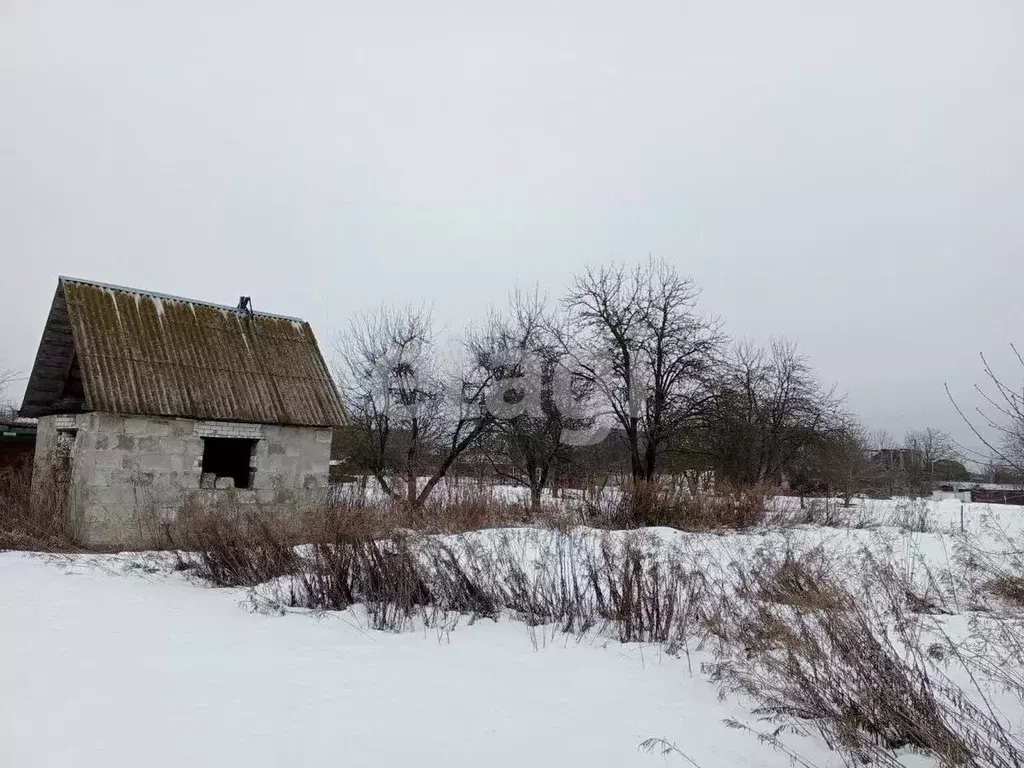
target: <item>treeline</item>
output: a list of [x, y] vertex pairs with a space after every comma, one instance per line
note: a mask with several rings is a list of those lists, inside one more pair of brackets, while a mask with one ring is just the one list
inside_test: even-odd
[[[356, 317], [336, 341], [336, 375], [351, 421], [342, 438], [346, 472], [373, 475], [389, 496], [421, 506], [441, 479], [452, 470], [485, 472], [529, 488], [535, 505], [549, 486], [620, 471], [639, 484], [666, 475], [684, 479], [694, 492], [710, 482], [740, 486], [787, 483], [795, 492], [826, 492], [848, 497], [870, 486], [896, 485], [897, 459], [892, 445], [872, 445], [834, 386], [825, 385], [794, 343], [777, 339], [764, 348], [728, 337], [722, 322], [699, 306], [699, 286], [665, 262], [653, 260], [633, 267], [614, 264], [587, 270], [576, 277], [563, 297], [552, 301], [536, 292], [514, 291], [507, 304], [468, 328], [457, 344], [442, 344], [427, 307], [385, 305]], [[933, 479], [937, 461], [954, 458], [932, 430], [922, 471], [912, 458], [906, 462], [918, 485]]]

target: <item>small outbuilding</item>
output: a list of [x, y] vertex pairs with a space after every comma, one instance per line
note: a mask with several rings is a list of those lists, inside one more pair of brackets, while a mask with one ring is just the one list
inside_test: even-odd
[[247, 296], [233, 307], [61, 276], [58, 283], [20, 413], [38, 419], [33, 482], [36, 494], [49, 493], [54, 484], [66, 488], [63, 498], [75, 537], [85, 545], [99, 547], [144, 547], [156, 545], [184, 507], [218, 506], [220, 502], [257, 505], [284, 514], [320, 499], [327, 490], [332, 430], [345, 424], [344, 410], [310, 325], [302, 319], [252, 311]]

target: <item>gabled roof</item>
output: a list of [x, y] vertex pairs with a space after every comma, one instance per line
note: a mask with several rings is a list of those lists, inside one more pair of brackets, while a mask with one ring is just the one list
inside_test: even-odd
[[21, 415], [35, 417], [57, 413], [89, 411], [312, 426], [337, 426], [345, 422], [340, 400], [309, 324], [303, 320], [78, 279], [60, 277], [21, 409]]

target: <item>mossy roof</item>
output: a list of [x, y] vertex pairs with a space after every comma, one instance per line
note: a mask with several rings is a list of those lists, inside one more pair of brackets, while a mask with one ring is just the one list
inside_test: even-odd
[[26, 394], [22, 415], [36, 416], [69, 411], [68, 380], [80, 375], [84, 395], [78, 410], [310, 426], [336, 426], [344, 423], [343, 408], [309, 323], [299, 319], [261, 313], [140, 290], [62, 277], [57, 289]]

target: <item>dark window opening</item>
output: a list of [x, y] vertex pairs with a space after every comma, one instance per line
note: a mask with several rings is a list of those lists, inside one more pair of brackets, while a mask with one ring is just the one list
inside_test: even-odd
[[251, 462], [254, 448], [257, 441], [253, 439], [225, 438], [203, 438], [204, 444], [202, 462], [202, 475], [214, 475], [217, 481], [230, 477], [234, 482], [234, 488], [250, 488], [252, 479]]
[[54, 464], [56, 469], [63, 471], [69, 471], [71, 467], [77, 435], [77, 429], [58, 429], [56, 433], [56, 441], [54, 447]]

